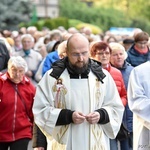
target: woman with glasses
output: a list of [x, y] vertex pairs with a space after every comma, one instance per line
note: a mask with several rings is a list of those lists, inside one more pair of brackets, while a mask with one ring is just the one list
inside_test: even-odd
[[[109, 45], [105, 42], [97, 42], [94, 44], [93, 45], [90, 50], [91, 58], [98, 62], [102, 67], [103, 68], [107, 70], [111, 75], [115, 82], [121, 99], [124, 106], [125, 107], [127, 103], [127, 95], [124, 82], [123, 79], [123, 77], [120, 71], [114, 67], [113, 68], [110, 64], [110, 58], [112, 50], [111, 49]], [[118, 147], [118, 140], [116, 139], [110, 139], [110, 149], [112, 150], [116, 150], [120, 149]]]
[[128, 56], [126, 60], [134, 67], [135, 67], [149, 60], [150, 60], [150, 51], [148, 45], [149, 38], [149, 34], [145, 32], [142, 31], [138, 33], [134, 36], [134, 43], [127, 52], [128, 54]]

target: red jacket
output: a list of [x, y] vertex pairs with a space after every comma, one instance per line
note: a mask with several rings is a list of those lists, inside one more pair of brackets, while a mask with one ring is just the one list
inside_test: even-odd
[[119, 70], [115, 68], [110, 65], [106, 68], [105, 68], [111, 75], [115, 82], [120, 96], [123, 104], [125, 107], [127, 103], [127, 94], [125, 86], [122, 75], [120, 71], [121, 70]]
[[[32, 108], [33, 104], [33, 100], [35, 93], [35, 88], [34, 86], [27, 77], [24, 77], [23, 81], [21, 83], [17, 84], [15, 84], [9, 79], [9, 77], [8, 73], [6, 73], [0, 76], [0, 142], [9, 142], [17, 140], [23, 138], [32, 138], [32, 131], [33, 117]], [[18, 90], [25, 104], [22, 102], [14, 87], [16, 87]], [[25, 107], [26, 104], [26, 109]]]

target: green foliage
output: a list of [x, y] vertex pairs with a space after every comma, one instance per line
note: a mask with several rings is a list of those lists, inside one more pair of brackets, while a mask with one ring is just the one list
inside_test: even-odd
[[28, 23], [24, 23], [20, 24], [19, 28], [20, 27], [25, 26], [26, 27], [35, 25], [33, 26], [36, 26], [38, 30], [42, 30], [43, 27], [46, 27], [50, 29], [51, 30], [59, 27], [60, 26], [64, 26], [62, 27], [68, 28], [69, 27], [69, 23], [67, 18], [59, 17], [60, 18], [46, 19], [42, 19], [38, 21], [35, 23], [30, 22]]
[[[150, 6], [150, 1], [139, 0], [133, 1], [125, 0], [121, 1], [117, 0], [102, 0], [98, 3], [105, 4], [103, 5], [94, 5], [90, 7], [84, 3], [82, 3], [76, 0], [77, 1], [71, 0], [60, 0], [60, 15], [63, 17], [68, 17], [69, 19], [73, 19], [80, 20], [83, 22], [89, 23], [95, 25], [96, 25], [102, 29], [103, 31], [107, 31], [111, 27], [138, 27], [148, 32], [148, 31], [150, 24], [148, 20], [150, 20], [149, 10]], [[134, 19], [137, 18], [139, 19]]]
[[[150, 17], [149, 12], [150, 4], [150, 0], [147, 1], [143, 0], [101, 0], [102, 1], [96, 0], [59, 0], [60, 12], [60, 18], [44, 20], [44, 19], [37, 21], [36, 11], [33, 7], [31, 0], [1, 0], [0, 5], [0, 29], [8, 29], [12, 30], [17, 29], [22, 26], [26, 26], [27, 27], [31, 25], [35, 25], [40, 31], [44, 26], [48, 26], [51, 29], [56, 28], [59, 26], [63, 26], [67, 29], [71, 26], [77, 26], [81, 22], [96, 25], [104, 31], [109, 30], [109, 28], [113, 26], [118, 27], [136, 27], [140, 28], [145, 31], [149, 32], [150, 26], [150, 21], [149, 23]], [[88, 5], [88, 2], [93, 2], [93, 5]], [[33, 8], [34, 12], [31, 12]]]
[[71, 18], [72, 17], [72, 19], [77, 19], [73, 17], [72, 16], [76, 16], [76, 15], [80, 16], [79, 12], [75, 10], [78, 10], [85, 9], [83, 8], [87, 6], [85, 4], [80, 2], [80, 0], [59, 0], [60, 4], [59, 2], [60, 8], [60, 12], [59, 13], [62, 18], [63, 15], [63, 18], [65, 13], [66, 16], [64, 17]]
[[1, 0], [0, 5], [0, 29], [8, 29], [12, 30], [17, 28], [19, 23], [25, 21], [23, 22], [28, 22], [30, 18], [31, 9], [32, 7], [31, 3], [28, 1], [14, 0], [16, 1], [12, 0]]
[[150, 15], [149, 11], [150, 5], [150, 1], [148, 0], [149, 1], [141, 0], [138, 0], [134, 1], [130, 1], [129, 4], [128, 14], [131, 16], [133, 17], [131, 18], [138, 18], [136, 17], [140, 18], [143, 18], [147, 20], [150, 20]]
[[79, 24], [83, 22], [82, 21], [74, 19], [69, 19], [69, 27], [75, 27]]
[[113, 8], [104, 8], [100, 7], [102, 8], [95, 8], [96, 10], [95, 16], [97, 14], [95, 21], [104, 31], [108, 30], [109, 28], [113, 26], [120, 27], [125, 27], [130, 25], [130, 21], [126, 16], [125, 18], [125, 14], [122, 12]]
[[[83, 3], [76, 3], [73, 5], [74, 4], [70, 2], [72, 1], [64, 0], [62, 1], [64, 2], [60, 1], [63, 3], [60, 3], [60, 14], [63, 18], [63, 16], [67, 17], [71, 19], [75, 19], [80, 20], [84, 22], [89, 23], [95, 25], [99, 27], [104, 31], [108, 30], [111, 26], [115, 26], [117, 27], [122, 26], [120, 27], [125, 27], [130, 25], [130, 21], [126, 16], [125, 18], [125, 14], [122, 12], [113, 8], [95, 7], [89, 7]], [[70, 6], [72, 5], [73, 7]]]
[[52, 19], [52, 20], [55, 24], [54, 28], [56, 28], [60, 26], [62, 26], [66, 28], [70, 27], [69, 26], [68, 22], [68, 18], [64, 17], [60, 17], [56, 18]]
[[150, 22], [147, 20], [143, 18], [137, 18], [139, 19], [135, 18], [137, 19], [133, 19], [131, 26], [132, 27], [140, 28], [141, 29], [150, 34], [150, 29], [149, 31], [150, 27]]
[[39, 31], [41, 31], [45, 23], [45, 19], [42, 19], [38, 20], [35, 24], [35, 25]]

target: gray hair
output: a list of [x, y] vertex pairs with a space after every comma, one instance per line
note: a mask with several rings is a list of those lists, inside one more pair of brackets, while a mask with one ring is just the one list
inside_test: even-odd
[[26, 61], [20, 56], [11, 56], [8, 62], [8, 69], [9, 69], [13, 66], [17, 67], [21, 67], [24, 68], [25, 72], [29, 69], [28, 68]]
[[25, 38], [30, 38], [33, 43], [34, 41], [34, 39], [32, 35], [30, 34], [23, 34], [21, 37], [21, 43], [24, 39]]

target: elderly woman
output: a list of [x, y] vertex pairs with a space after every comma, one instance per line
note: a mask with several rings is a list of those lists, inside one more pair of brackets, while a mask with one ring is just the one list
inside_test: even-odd
[[20, 56], [16, 56], [18, 57], [11, 57], [8, 62], [8, 71], [0, 76], [0, 150], [27, 150], [28, 144], [32, 136], [33, 115], [32, 112], [33, 99], [35, 94], [35, 88], [30, 81], [25, 75], [25, 73], [27, 70], [27, 64], [25, 60]]
[[[127, 91], [129, 77], [131, 72], [134, 67], [129, 64], [126, 60], [127, 56], [127, 54], [124, 47], [121, 44], [113, 42], [114, 43], [110, 43], [109, 45], [112, 51], [111, 54], [110, 58], [110, 62], [113, 67], [115, 67], [121, 71], [125, 85]], [[133, 122], [133, 115], [130, 109], [129, 108], [128, 103], [125, 108], [124, 117], [123, 116], [123, 121], [127, 128], [130, 134], [128, 139], [125, 139], [120, 142], [121, 150], [128, 150], [132, 149], [133, 137], [133, 128], [132, 130]]]
[[[100, 63], [101, 63], [101, 66], [108, 71], [111, 75], [115, 82], [121, 99], [124, 106], [126, 106], [127, 102], [127, 95], [123, 79], [121, 72], [110, 64], [110, 58], [112, 51], [109, 45], [105, 42], [97, 42], [94, 44], [93, 45], [90, 50], [91, 58], [95, 60]], [[116, 150], [118, 149], [117, 144], [117, 139], [113, 139], [115, 140], [110, 140], [110, 144], [111, 150]]]

